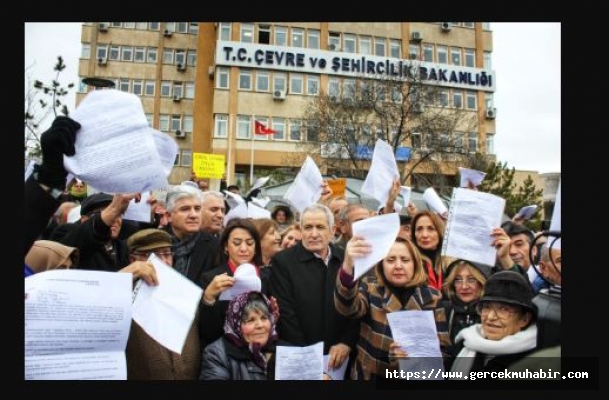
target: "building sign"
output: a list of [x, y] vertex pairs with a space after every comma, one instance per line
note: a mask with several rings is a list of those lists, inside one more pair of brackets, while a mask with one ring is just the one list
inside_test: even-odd
[[303, 73], [337, 75], [341, 76], [386, 79], [404, 79], [418, 77], [426, 84], [492, 92], [496, 91], [496, 81], [494, 71], [462, 66], [458, 66], [387, 57], [321, 50], [228, 41], [217, 41], [215, 60], [216, 65], [223, 66], [235, 66], [254, 69], [259, 68]]
[[225, 172], [225, 155], [217, 154], [193, 153], [193, 170], [198, 178], [203, 178], [222, 179]]

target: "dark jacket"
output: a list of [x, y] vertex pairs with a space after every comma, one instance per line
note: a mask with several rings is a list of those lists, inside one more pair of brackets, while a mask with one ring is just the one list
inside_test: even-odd
[[359, 320], [350, 320], [338, 313], [334, 306], [334, 290], [338, 271], [343, 262], [343, 253], [334, 245], [330, 243], [331, 257], [327, 267], [322, 260], [309, 251], [300, 242], [296, 245], [277, 253], [271, 260], [272, 265], [269, 286], [270, 294], [276, 297], [281, 315], [278, 321], [277, 330], [280, 339], [298, 346], [306, 346], [324, 341], [324, 354], [328, 354], [330, 347], [339, 343], [343, 343], [351, 347], [353, 356], [359, 332]]
[[49, 220], [61, 203], [44, 190], [32, 175], [25, 181], [25, 217], [24, 221], [25, 231], [25, 241], [22, 249], [24, 258], [27, 253], [34, 242], [44, 231], [48, 224]]
[[223, 337], [221, 337], [205, 348], [203, 352], [201, 369], [200, 380], [274, 380], [274, 354], [270, 358], [267, 365], [267, 371], [264, 370], [253, 361], [253, 357], [248, 349], [237, 347]]

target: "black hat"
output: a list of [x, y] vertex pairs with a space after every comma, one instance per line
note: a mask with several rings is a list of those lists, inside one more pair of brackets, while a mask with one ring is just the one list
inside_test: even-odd
[[494, 301], [521, 306], [529, 310], [536, 316], [537, 314], [537, 308], [533, 302], [534, 293], [530, 283], [521, 273], [513, 271], [501, 271], [491, 275], [487, 281], [485, 286], [483, 295], [479, 302], [489, 302]]
[[83, 216], [87, 215], [93, 211], [99, 208], [105, 207], [111, 203], [113, 198], [113, 195], [105, 193], [96, 193], [90, 196], [89, 196], [82, 201], [80, 213], [82, 217]]
[[460, 262], [464, 262], [476, 269], [484, 276], [484, 278], [488, 280], [491, 274], [491, 267], [486, 265], [471, 261], [463, 259], [456, 259], [447, 266], [445, 276], [449, 276], [452, 271]]

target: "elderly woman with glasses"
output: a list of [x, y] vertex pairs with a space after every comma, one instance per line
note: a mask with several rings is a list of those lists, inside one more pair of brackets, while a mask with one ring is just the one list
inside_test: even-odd
[[532, 301], [534, 296], [532, 288], [526, 277], [516, 271], [502, 271], [494, 274], [487, 280], [483, 295], [477, 305], [477, 310], [481, 318], [481, 322], [461, 330], [456, 337], [456, 344], [460, 349], [450, 371], [462, 372], [461, 380], [470, 372], [491, 371], [503, 371], [517, 361], [534, 351], [537, 346], [537, 328], [536, 324], [537, 308]]

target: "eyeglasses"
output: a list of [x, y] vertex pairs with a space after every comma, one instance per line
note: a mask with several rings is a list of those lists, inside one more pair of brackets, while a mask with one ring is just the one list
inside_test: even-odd
[[498, 303], [491, 303], [485, 302], [483, 303], [478, 303], [476, 307], [477, 313], [482, 316], [487, 316], [492, 309], [498, 318], [505, 320], [510, 318], [514, 314], [519, 311], [513, 307], [508, 306], [504, 304]]
[[131, 253], [131, 254], [135, 256], [148, 258], [152, 252], [153, 253], [158, 257], [161, 258], [167, 258], [173, 256], [173, 252], [170, 251], [158, 252], [153, 251], [149, 252], [139, 252], [135, 251]]
[[468, 282], [466, 283], [470, 286], [474, 286], [474, 285], [479, 282], [474, 278], [469, 278], [465, 280], [461, 278], [455, 278], [454, 281], [455, 286], [463, 286], [464, 282]]

